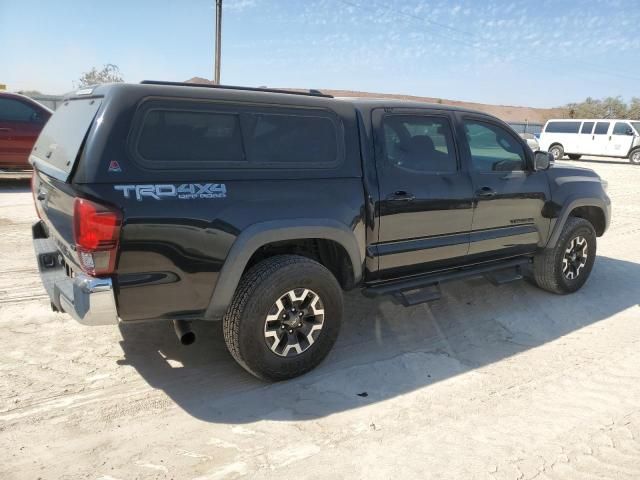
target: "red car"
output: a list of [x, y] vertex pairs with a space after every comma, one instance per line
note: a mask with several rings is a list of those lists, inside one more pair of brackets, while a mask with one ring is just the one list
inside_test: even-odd
[[52, 111], [35, 101], [25, 96], [12, 93], [0, 92], [0, 170], [23, 170], [32, 168], [28, 162], [31, 150], [40, 132], [51, 115]]

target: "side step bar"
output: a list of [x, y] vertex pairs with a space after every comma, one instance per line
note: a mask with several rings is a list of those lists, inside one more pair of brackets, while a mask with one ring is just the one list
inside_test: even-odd
[[441, 283], [479, 276], [484, 276], [495, 285], [500, 285], [523, 278], [522, 270], [531, 263], [531, 259], [527, 257], [497, 262], [486, 263], [464, 268], [419, 276], [400, 281], [392, 281], [368, 287], [363, 290], [363, 294], [368, 297], [375, 297], [385, 295], [392, 295], [397, 301], [405, 306], [411, 306], [430, 301], [439, 299], [441, 295], [439, 286]]

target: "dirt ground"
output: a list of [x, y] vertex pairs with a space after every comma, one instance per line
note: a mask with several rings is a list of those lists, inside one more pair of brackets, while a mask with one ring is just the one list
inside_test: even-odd
[[85, 328], [63, 314], [52, 313], [38, 277], [30, 239], [30, 226], [35, 217], [28, 183], [6, 181], [0, 188], [0, 440], [0, 479], [221, 479], [225, 478], [332, 479], [436, 478], [441, 479], [640, 479], [640, 200], [640, 169], [626, 162], [582, 161], [574, 163], [596, 169], [608, 182], [614, 208], [612, 227], [599, 242], [596, 265], [588, 284], [576, 294], [562, 297], [542, 292], [523, 281], [496, 287], [481, 279], [447, 284], [441, 301], [404, 310], [386, 300], [366, 300], [357, 293], [348, 294], [343, 332], [333, 352], [317, 370], [297, 380], [278, 384], [262, 384], [239, 368], [225, 351], [219, 324], [199, 325], [197, 342], [192, 348], [179, 346], [169, 323]]

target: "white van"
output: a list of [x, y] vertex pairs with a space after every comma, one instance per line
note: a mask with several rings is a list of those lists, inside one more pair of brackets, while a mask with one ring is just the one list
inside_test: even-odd
[[577, 160], [583, 155], [590, 155], [623, 158], [628, 158], [632, 164], [640, 165], [640, 121], [609, 119], [552, 119], [546, 123], [539, 141], [541, 150], [550, 152], [556, 160], [562, 159], [565, 154], [572, 160]]

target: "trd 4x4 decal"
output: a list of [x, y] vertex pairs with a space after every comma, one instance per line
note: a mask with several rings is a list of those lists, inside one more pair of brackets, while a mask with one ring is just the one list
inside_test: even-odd
[[182, 184], [177, 186], [173, 184], [115, 185], [113, 189], [123, 192], [125, 198], [131, 198], [135, 196], [136, 200], [142, 201], [144, 197], [148, 197], [157, 200], [168, 197], [187, 200], [196, 199], [205, 199], [226, 198], [226, 184]]

